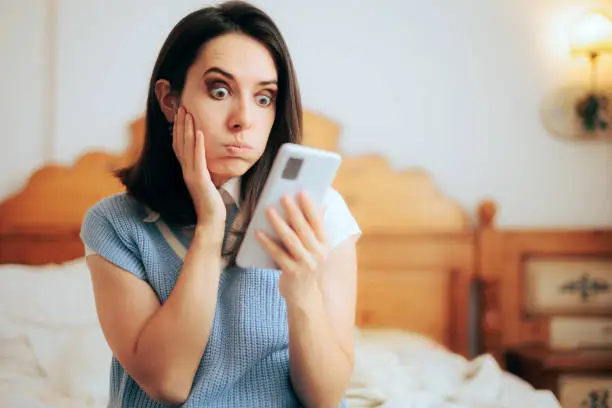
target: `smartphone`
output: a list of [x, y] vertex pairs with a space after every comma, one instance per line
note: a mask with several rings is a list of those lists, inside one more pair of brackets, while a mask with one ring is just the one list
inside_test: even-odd
[[275, 241], [279, 242], [278, 236], [268, 220], [266, 212], [271, 205], [276, 208], [283, 219], [287, 220], [281, 200], [284, 194], [296, 197], [302, 191], [306, 192], [316, 208], [320, 208], [326, 195], [334, 180], [342, 160], [340, 155], [334, 152], [314, 148], [296, 144], [287, 143], [282, 145], [278, 152], [259, 199], [257, 203], [251, 220], [246, 230], [236, 258], [236, 263], [239, 267], [248, 268], [278, 269], [277, 265], [255, 236], [256, 230], [262, 230], [271, 236]]

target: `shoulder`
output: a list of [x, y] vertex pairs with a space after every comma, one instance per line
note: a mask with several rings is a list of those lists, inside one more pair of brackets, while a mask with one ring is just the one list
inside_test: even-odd
[[343, 196], [335, 189], [330, 187], [323, 199], [323, 206], [325, 211], [324, 220], [325, 229], [332, 248], [337, 246], [350, 236], [355, 236], [359, 237], [361, 234], [361, 230], [356, 220], [353, 216]]
[[85, 217], [103, 217], [116, 222], [136, 222], [144, 220], [147, 213], [144, 206], [135, 199], [126, 193], [119, 193], [103, 198], [87, 210]]
[[146, 207], [131, 196], [126, 193], [119, 193], [103, 198], [87, 210], [83, 222], [82, 228], [98, 229], [103, 228], [111, 228], [120, 233], [134, 232], [137, 230], [144, 228], [148, 213]]
[[142, 234], [145, 222], [144, 218], [146, 214], [145, 207], [133, 198], [125, 193], [119, 193], [100, 200], [87, 210], [81, 228], [80, 236], [85, 246], [86, 254], [97, 254], [140, 277], [144, 276], [141, 262], [138, 241]]
[[103, 198], [87, 210], [81, 228], [81, 235], [84, 237], [101, 234], [110, 238], [111, 235], [125, 242], [130, 241], [135, 239], [145, 227], [148, 213], [145, 206], [126, 193], [119, 193]]
[[108, 234], [111, 232], [123, 240], [127, 239], [129, 235], [135, 235], [138, 230], [144, 228], [145, 218], [147, 214], [145, 207], [132, 197], [125, 193], [119, 193], [103, 198], [87, 210], [83, 222], [80, 233], [84, 236], [89, 236], [97, 234]]

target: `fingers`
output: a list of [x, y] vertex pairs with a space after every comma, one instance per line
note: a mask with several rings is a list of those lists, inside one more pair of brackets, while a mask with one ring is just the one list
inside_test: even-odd
[[204, 137], [203, 132], [198, 130], [195, 137], [195, 141], [194, 162], [195, 170], [200, 174], [207, 174], [208, 171], [206, 162]]
[[195, 168], [204, 169], [205, 165], [204, 144], [202, 132], [198, 131], [200, 137], [196, 132], [195, 118], [181, 106], [178, 110], [174, 120], [173, 129], [173, 149], [182, 166], [186, 169], [191, 170]]
[[319, 244], [311, 226], [305, 216], [302, 209], [292, 197], [285, 196], [282, 200], [282, 203], [285, 209], [290, 227], [294, 230], [297, 235], [308, 251], [312, 253], [318, 250]]
[[291, 270], [295, 269], [295, 262], [286, 252], [283, 247], [273, 240], [266, 234], [257, 230], [256, 237], [260, 242], [280, 268], [284, 270]]
[[324, 212], [317, 210], [312, 202], [305, 193], [300, 193], [297, 203], [293, 198], [285, 196], [282, 200], [282, 204], [285, 211], [287, 221], [280, 215], [277, 209], [270, 207], [266, 213], [272, 227], [278, 236], [280, 242], [276, 242], [268, 235], [258, 230], [257, 235], [259, 240], [278, 264], [286, 271], [294, 270], [298, 266], [305, 267], [309, 270], [314, 271], [325, 261], [327, 254], [327, 242], [322, 219]]
[[183, 135], [182, 126], [184, 119], [183, 113], [180, 107], [175, 115], [173, 127], [173, 149], [176, 155], [180, 162], [182, 162], [183, 140]]
[[326, 236], [323, 221], [324, 213], [324, 209], [317, 211], [314, 205], [306, 193], [303, 192], [298, 195], [298, 200], [300, 208], [304, 215], [306, 220], [319, 243], [326, 244]]
[[267, 211], [267, 215], [271, 225], [277, 234], [289, 255], [296, 259], [303, 259], [308, 258], [308, 253], [301, 241], [294, 231], [285, 221], [274, 207], [270, 207]]
[[187, 169], [194, 169], [194, 160], [195, 140], [194, 129], [193, 116], [187, 112], [185, 115], [184, 133], [183, 140], [184, 144], [183, 151], [184, 163]]

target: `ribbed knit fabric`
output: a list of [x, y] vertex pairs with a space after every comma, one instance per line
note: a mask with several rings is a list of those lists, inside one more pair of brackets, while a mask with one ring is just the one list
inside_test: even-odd
[[[285, 302], [278, 290], [280, 271], [232, 267], [223, 269], [220, 278], [216, 311], [209, 340], [195, 377], [190, 395], [182, 408], [246, 408], [301, 407], [290, 380], [287, 318]], [[142, 221], [148, 216], [144, 208], [128, 195], [121, 193], [102, 200], [88, 210], [82, 226], [81, 237], [87, 248], [150, 284], [162, 303], [166, 301], [175, 284], [183, 261], [170, 247], [155, 224]], [[143, 408], [164, 407], [150, 398], [125, 371], [117, 359], [113, 357], [111, 365], [110, 408]], [[188, 247], [188, 236], [173, 228], [174, 235]]]

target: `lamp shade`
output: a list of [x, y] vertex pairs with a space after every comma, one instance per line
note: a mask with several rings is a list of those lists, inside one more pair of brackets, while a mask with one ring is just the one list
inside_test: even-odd
[[602, 11], [594, 10], [584, 14], [577, 19], [571, 29], [570, 37], [571, 51], [575, 54], [598, 54], [604, 52], [612, 52], [612, 19]]

